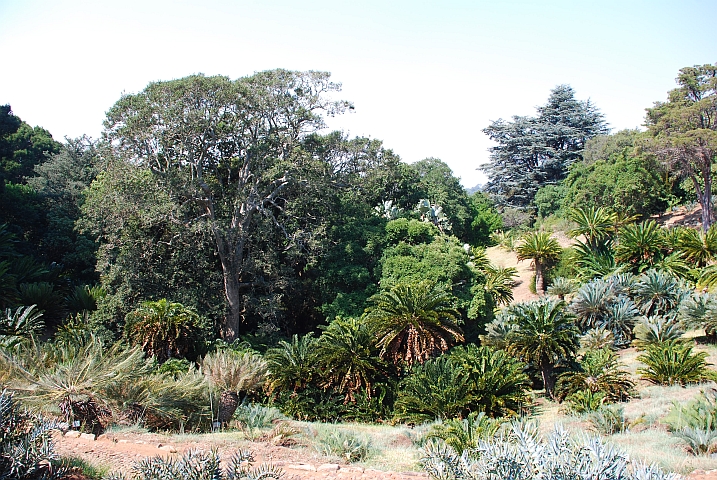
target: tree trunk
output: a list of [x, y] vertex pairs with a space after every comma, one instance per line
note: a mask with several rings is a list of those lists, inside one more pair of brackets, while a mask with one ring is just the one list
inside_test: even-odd
[[540, 296], [544, 295], [544, 281], [542, 265], [540, 261], [536, 258], [534, 259], [535, 275], [535, 286], [536, 294]]
[[218, 407], [217, 421], [223, 426], [226, 426], [232, 418], [239, 404], [239, 394], [235, 391], [224, 391], [221, 395]]
[[709, 229], [712, 223], [711, 200], [711, 172], [702, 172], [704, 188], [700, 185], [696, 175], [691, 176], [696, 192], [698, 202], [702, 208], [701, 215], [702, 230], [705, 232]]
[[541, 373], [544, 383], [546, 395], [550, 398], [554, 400], [555, 399], [554, 392], [553, 365], [549, 363], [544, 363], [541, 369]]

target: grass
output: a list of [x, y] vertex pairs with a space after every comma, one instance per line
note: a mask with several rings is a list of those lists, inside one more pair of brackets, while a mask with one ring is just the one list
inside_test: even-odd
[[74, 457], [64, 457], [61, 459], [63, 463], [72, 469], [80, 472], [86, 477], [92, 480], [100, 480], [110, 473], [110, 467], [103, 465], [95, 465], [81, 458], [72, 456]]

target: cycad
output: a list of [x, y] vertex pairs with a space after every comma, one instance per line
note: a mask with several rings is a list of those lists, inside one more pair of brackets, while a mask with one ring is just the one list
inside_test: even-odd
[[703, 267], [717, 259], [717, 226], [713, 225], [706, 232], [689, 228], [682, 231], [676, 246], [684, 255], [686, 261], [699, 267]]
[[268, 350], [264, 357], [268, 364], [269, 370], [268, 386], [271, 393], [281, 390], [286, 390], [295, 392], [308, 386], [317, 372], [316, 367], [318, 359], [317, 339], [310, 334], [300, 337], [294, 334], [289, 342], [283, 340], [279, 342], [277, 347]]
[[635, 273], [642, 272], [652, 267], [663, 258], [663, 251], [666, 247], [664, 236], [660, 227], [655, 221], [651, 220], [638, 224], [626, 225], [619, 230], [619, 241], [615, 248], [615, 257], [618, 262], [622, 262], [629, 265]]
[[448, 419], [434, 424], [426, 435], [427, 440], [436, 439], [440, 439], [455, 450], [457, 453], [461, 454], [466, 450], [477, 448], [480, 440], [485, 440], [492, 439], [497, 433], [501, 426], [506, 423], [506, 419], [495, 419], [488, 416], [483, 412], [471, 412], [465, 419]]
[[574, 280], [562, 277], [557, 277], [552, 280], [550, 285], [547, 289], [547, 294], [556, 297], [560, 300], [565, 300], [569, 296], [573, 295], [577, 290], [578, 286]]
[[268, 369], [268, 365], [259, 355], [249, 351], [237, 352], [230, 350], [221, 350], [209, 354], [201, 361], [202, 370], [213, 387], [221, 393], [218, 409], [217, 420], [223, 425], [227, 425], [234, 414], [240, 402], [239, 398], [240, 394], [248, 394], [260, 388], [265, 382]]
[[103, 417], [117, 412], [117, 406], [109, 391], [125, 382], [138, 381], [149, 372], [149, 365], [144, 359], [143, 351], [137, 348], [128, 349], [118, 344], [105, 349], [101, 342], [93, 337], [86, 344], [77, 346], [64, 344], [30, 345], [13, 355], [2, 354], [2, 363], [13, 372], [9, 386], [23, 401], [44, 411], [62, 414], [69, 423], [77, 419], [85, 429], [96, 431], [102, 428]]
[[562, 252], [562, 249], [556, 240], [552, 238], [549, 232], [531, 232], [524, 235], [521, 240], [521, 244], [516, 249], [517, 257], [519, 261], [529, 259], [533, 260], [536, 280], [536, 292], [541, 296], [545, 290], [544, 273], [544, 269], [552, 263], [558, 260]]
[[533, 363], [541, 372], [546, 392], [549, 397], [554, 397], [554, 368], [559, 362], [571, 360], [575, 355], [578, 345], [577, 341], [578, 331], [573, 322], [573, 318], [565, 311], [565, 302], [557, 302], [550, 299], [542, 299], [536, 301], [512, 305], [508, 309], [510, 317], [517, 327], [506, 337], [507, 351], [526, 363]]
[[203, 325], [201, 319], [195, 311], [179, 303], [171, 302], [166, 299], [143, 302], [141, 306], [127, 315], [124, 330], [125, 335], [132, 344], [141, 345], [147, 355], [156, 357], [160, 364], [170, 358], [193, 358], [201, 347]]
[[634, 343], [637, 348], [644, 349], [649, 345], [658, 344], [666, 342], [682, 342], [681, 337], [684, 332], [680, 327], [678, 322], [671, 316], [662, 316], [658, 315], [654, 316], [645, 317], [635, 325], [634, 331], [635, 337]]
[[622, 369], [614, 352], [607, 348], [599, 350], [587, 351], [579, 362], [579, 370], [561, 374], [556, 385], [557, 398], [563, 399], [577, 392], [585, 390], [595, 393], [602, 392], [607, 402], [615, 402], [627, 400], [634, 392], [635, 383], [630, 380], [628, 372]]
[[590, 329], [604, 326], [605, 320], [610, 311], [610, 306], [614, 296], [611, 285], [607, 282], [601, 279], [595, 279], [582, 286], [577, 292], [570, 305], [571, 310], [576, 316], [577, 325], [584, 331]]
[[436, 283], [427, 281], [414, 284], [398, 284], [389, 291], [380, 292], [369, 299], [372, 304], [366, 311], [366, 317], [371, 328], [375, 333], [382, 357], [396, 364], [404, 363], [410, 366], [416, 363], [421, 363], [436, 354], [447, 350], [455, 343], [463, 340], [463, 335], [458, 325], [461, 321], [459, 312], [454, 308], [455, 298]]
[[320, 363], [323, 367], [323, 375], [326, 387], [335, 387], [340, 392], [345, 394], [345, 402], [355, 402], [355, 393], [364, 388], [369, 398], [371, 397], [374, 380], [384, 367], [378, 356], [374, 338], [366, 324], [355, 318], [344, 319], [336, 318], [323, 332], [318, 342], [318, 351]]
[[37, 333], [43, 328], [44, 324], [42, 320], [43, 313], [37, 310], [35, 305], [24, 307], [19, 307], [14, 311], [11, 309], [6, 309], [3, 316], [0, 316], [0, 347], [11, 348], [17, 345], [24, 340]]
[[637, 305], [642, 313], [647, 316], [654, 315], [658, 315], [677, 314], [673, 310], [679, 306], [680, 302], [688, 296], [689, 291], [678, 279], [671, 275], [662, 271], [652, 269], [647, 271], [637, 279], [633, 288], [634, 297]]
[[570, 217], [578, 226], [567, 233], [574, 238], [582, 235], [585, 237], [587, 245], [594, 249], [601, 243], [608, 239], [614, 234], [617, 215], [613, 212], [609, 211], [603, 207], [590, 207], [586, 208], [575, 208], [570, 211]]
[[683, 385], [700, 382], [715, 377], [708, 371], [705, 352], [692, 353], [692, 345], [671, 341], [647, 345], [643, 353], [636, 359], [645, 364], [645, 368], [638, 369], [638, 373], [645, 379], [654, 384], [667, 385]]
[[509, 304], [513, 299], [513, 288], [515, 284], [515, 278], [518, 276], [517, 269], [510, 267], [495, 267], [489, 264], [485, 269], [486, 282], [484, 287], [487, 293], [491, 295], [496, 306], [505, 305]]

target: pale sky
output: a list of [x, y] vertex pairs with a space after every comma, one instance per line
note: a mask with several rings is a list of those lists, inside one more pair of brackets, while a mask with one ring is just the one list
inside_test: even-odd
[[534, 107], [544, 104], [553, 86], [570, 83], [579, 99], [589, 99], [602, 111], [613, 130], [638, 127], [644, 122], [644, 109], [667, 96], [681, 67], [717, 62], [717, 42], [714, 36], [717, 0], [580, 1], [450, 0], [440, 2], [392, 0], [373, 1], [119, 0], [0, 0], [0, 104], [10, 104], [15, 114], [32, 125], [42, 126], [60, 140], [85, 134], [98, 138], [105, 113], [123, 94], [140, 92], [150, 81], [173, 79], [196, 73], [236, 78], [272, 68], [331, 71], [333, 80], [343, 84], [342, 98], [355, 102], [356, 112], [328, 120], [331, 127], [351, 134], [380, 139], [407, 163], [434, 156], [445, 161], [468, 188], [486, 179], [476, 168], [487, 160], [491, 143], [481, 130], [499, 118], [534, 114]]

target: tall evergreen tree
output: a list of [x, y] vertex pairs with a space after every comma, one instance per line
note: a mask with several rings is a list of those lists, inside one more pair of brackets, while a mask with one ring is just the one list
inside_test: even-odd
[[553, 89], [545, 105], [537, 108], [537, 117], [514, 116], [513, 121], [497, 120], [482, 131], [499, 145], [491, 148], [490, 162], [482, 167], [490, 179], [485, 190], [493, 194], [505, 205], [522, 208], [530, 206], [537, 191], [542, 186], [556, 183], [565, 178], [569, 165], [580, 159], [586, 141], [594, 136], [607, 133], [608, 129], [601, 113], [592, 103], [575, 99], [573, 89], [567, 85], [560, 85]]

